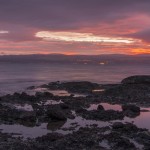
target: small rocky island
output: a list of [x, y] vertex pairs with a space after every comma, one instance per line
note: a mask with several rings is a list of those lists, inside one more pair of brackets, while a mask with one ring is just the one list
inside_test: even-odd
[[32, 86], [27, 88], [25, 92], [5, 95], [0, 97], [0, 150], [18, 150], [22, 149], [27, 150], [149, 150], [150, 148], [150, 92], [150, 76], [133, 76], [123, 79], [120, 84], [98, 84], [85, 81], [81, 82], [62, 82], [58, 81], [38, 86]]

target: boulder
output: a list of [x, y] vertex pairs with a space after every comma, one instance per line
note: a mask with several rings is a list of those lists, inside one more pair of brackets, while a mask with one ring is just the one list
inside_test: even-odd
[[55, 131], [61, 128], [66, 122], [67, 121], [51, 121], [53, 122], [48, 122], [47, 129], [50, 130]]
[[132, 104], [128, 104], [126, 105], [122, 105], [122, 110], [125, 111], [129, 111], [127, 110], [134, 112], [135, 113], [139, 113], [140, 111], [140, 107], [137, 106]]
[[140, 107], [130, 104], [128, 105], [123, 105], [122, 108], [124, 115], [131, 118], [134, 118], [140, 115]]
[[53, 107], [55, 108], [52, 107], [48, 108], [48, 109], [46, 113], [48, 117], [52, 120], [61, 121], [66, 121], [67, 119], [66, 115], [65, 114], [61, 109], [57, 108]]
[[115, 122], [112, 126], [113, 129], [117, 129], [125, 127], [123, 126], [125, 125], [121, 122]]
[[104, 111], [104, 107], [102, 105], [98, 105], [97, 110], [102, 111]]

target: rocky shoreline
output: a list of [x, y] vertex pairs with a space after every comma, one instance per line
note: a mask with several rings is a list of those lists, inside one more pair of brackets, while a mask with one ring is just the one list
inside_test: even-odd
[[[120, 84], [110, 84], [104, 85], [85, 81], [81, 82], [53, 82], [36, 87], [36, 86], [28, 87], [26, 91], [22, 93], [15, 93], [11, 95], [10, 94], [0, 97], [0, 149], [5, 150], [18, 150], [22, 149], [29, 150], [60, 150], [64, 149], [69, 150], [83, 149], [90, 150], [110, 150], [108, 149], [117, 150], [150, 150], [150, 132], [148, 128], [140, 128], [134, 121], [140, 116], [149, 113], [150, 107], [150, 76], [133, 76], [122, 80]], [[25, 136], [21, 133], [26, 133], [29, 128], [32, 132], [33, 136]], [[21, 127], [12, 132], [7, 130], [9, 126], [12, 130], [16, 126]], [[110, 107], [106, 109], [105, 104], [108, 104]], [[22, 130], [23, 127], [25, 131], [20, 132], [17, 130]], [[125, 120], [131, 120], [134, 122], [128, 122]], [[114, 106], [119, 107], [118, 109], [112, 107]], [[44, 130], [42, 125], [45, 125]]]

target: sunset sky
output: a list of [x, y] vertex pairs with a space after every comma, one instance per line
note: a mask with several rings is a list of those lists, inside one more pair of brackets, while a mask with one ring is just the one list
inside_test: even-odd
[[0, 0], [0, 55], [33, 54], [48, 54], [52, 53], [71, 54], [85, 54], [89, 55], [118, 53], [125, 54], [135, 54], [150, 53], [150, 0]]

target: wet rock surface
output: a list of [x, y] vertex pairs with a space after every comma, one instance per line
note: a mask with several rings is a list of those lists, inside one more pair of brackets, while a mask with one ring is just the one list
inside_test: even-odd
[[59, 82], [55, 82], [49, 83], [46, 87], [53, 90], [59, 89], [64, 90], [66, 90], [70, 92], [84, 93], [88, 93], [95, 89], [99, 87], [99, 85], [95, 83], [93, 83], [86, 81], [83, 82], [83, 81], [79, 82], [65, 82], [63, 83]]
[[11, 149], [18, 150], [21, 148], [28, 149], [34, 149], [32, 150], [41, 149], [53, 149], [51, 150], [59, 149], [57, 150], [65, 149], [72, 150], [81, 149], [86, 149], [91, 150], [89, 149], [100, 150], [106, 150], [110, 149], [115, 150], [127, 150], [125, 149], [133, 150], [137, 150], [139, 149], [135, 143], [140, 143], [140, 144], [143, 149], [147, 149], [150, 148], [149, 142], [150, 136], [148, 131], [141, 129], [139, 129], [135, 126], [133, 125], [123, 124], [120, 126], [113, 125], [113, 128], [109, 127], [108, 126], [103, 128], [93, 127], [80, 128], [77, 132], [73, 132], [72, 134], [64, 135], [57, 133], [50, 133], [41, 137], [40, 137], [33, 139], [29, 139], [22, 141], [21, 139], [12, 137], [11, 135], [4, 134], [0, 134], [1, 135], [0, 142], [2, 143], [1, 146], [3, 150], [7, 149]]
[[76, 111], [77, 113], [78, 114], [82, 116], [82, 117], [86, 119], [97, 120], [105, 121], [118, 120], [118, 119], [121, 120], [125, 117], [124, 116], [122, 112], [111, 110], [104, 110], [100, 109], [96, 110], [88, 111], [84, 109], [80, 110], [82, 109]]
[[[95, 150], [106, 150], [110, 149], [115, 150], [142, 150], [146, 150], [150, 149], [150, 133], [148, 129], [139, 128], [138, 126], [134, 124], [135, 119], [142, 113], [147, 113], [150, 111], [141, 111], [146, 109], [139, 108], [145, 106], [150, 106], [150, 83], [149, 76], [135, 76], [124, 79], [121, 84], [107, 85], [102, 85], [85, 81], [86, 82], [67, 82], [65, 83], [57, 81], [37, 87], [47, 89], [43, 92], [36, 91], [36, 86], [32, 86], [27, 89], [29, 91], [35, 91], [33, 96], [26, 92], [20, 93], [15, 93], [11, 95], [0, 96], [0, 149], [15, 150], [25, 149], [30, 150], [45, 150], [49, 149], [53, 150], [62, 149], [74, 150], [78, 149]], [[1, 124], [3, 126], [20, 125], [29, 129], [36, 129], [36, 133], [39, 132], [46, 131], [45, 133], [33, 138], [23, 138], [21, 134], [9, 133], [4, 132], [1, 128]], [[102, 103], [117, 104], [121, 105], [119, 110], [110, 109], [106, 109]], [[49, 90], [66, 90], [70, 95], [56, 95], [52, 94]], [[75, 93], [80, 94], [87, 94], [83, 98], [82, 96], [74, 97]], [[92, 104], [97, 105], [96, 109], [88, 109]], [[125, 117], [134, 122], [124, 122]], [[45, 124], [44, 128], [40, 125]], [[40, 126], [44, 129], [39, 130]], [[31, 108], [33, 109], [27, 109], [26, 107]], [[105, 124], [102, 127], [101, 124]]]

